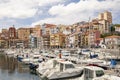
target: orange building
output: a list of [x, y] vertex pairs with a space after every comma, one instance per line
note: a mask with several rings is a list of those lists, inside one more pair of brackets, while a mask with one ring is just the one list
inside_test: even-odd
[[31, 33], [33, 33], [33, 28], [19, 28], [17, 31], [18, 38], [19, 40], [19, 44], [26, 48], [27, 47], [29, 46], [29, 41]]
[[17, 30], [18, 38], [19, 39], [24, 40], [28, 40], [31, 32], [30, 29], [31, 28], [20, 28]]
[[39, 25], [35, 25], [35, 27], [33, 29], [33, 33], [36, 37], [40, 37], [42, 34], [41, 30], [41, 26]]

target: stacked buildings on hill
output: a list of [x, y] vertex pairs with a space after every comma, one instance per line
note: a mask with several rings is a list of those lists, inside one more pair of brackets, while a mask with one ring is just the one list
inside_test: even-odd
[[36, 25], [35, 27], [29, 28], [21, 28], [17, 29], [13, 26], [8, 29], [2, 29], [2, 32], [0, 34], [0, 47], [3, 48], [9, 48], [11, 47], [18, 48], [22, 47], [27, 48], [38, 48], [42, 49], [61, 48], [71, 48], [88, 47], [92, 47], [97, 46], [103, 43], [100, 42], [104, 39], [100, 39], [100, 34], [106, 33], [110, 32], [110, 28], [112, 23], [112, 14], [110, 12], [106, 11], [104, 13], [100, 13], [98, 16], [98, 18], [91, 20], [93, 21], [87, 22], [84, 21], [76, 23], [72, 25], [61, 25], [47, 24], [47, 23], [40, 25]]

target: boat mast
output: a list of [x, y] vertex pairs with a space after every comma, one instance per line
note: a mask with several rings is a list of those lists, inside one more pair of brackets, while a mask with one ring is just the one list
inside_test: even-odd
[[90, 53], [89, 53], [91, 56], [91, 30], [90, 32], [91, 28], [90, 21], [90, 16], [88, 21], [89, 31], [89, 36], [88, 34], [89, 39], [89, 43], [88, 48], [90, 49]]

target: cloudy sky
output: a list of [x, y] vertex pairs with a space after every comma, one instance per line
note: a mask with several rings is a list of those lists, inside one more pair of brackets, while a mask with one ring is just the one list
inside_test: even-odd
[[103, 12], [106, 10], [112, 12], [113, 18], [113, 23], [120, 23], [120, 0], [0, 0], [0, 28], [7, 28], [13, 25], [15, 25], [16, 28], [27, 26], [33, 26], [37, 24], [47, 23], [60, 24], [72, 24], [76, 22], [84, 21], [88, 21], [90, 16], [91, 19], [97, 17], [98, 13]]

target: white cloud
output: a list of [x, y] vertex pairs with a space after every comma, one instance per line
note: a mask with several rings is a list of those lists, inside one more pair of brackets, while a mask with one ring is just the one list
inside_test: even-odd
[[117, 15], [115, 14], [119, 14], [120, 8], [119, 9], [120, 5], [120, 0], [107, 0], [103, 1], [91, 0], [81, 0], [77, 3], [73, 3], [73, 2], [67, 5], [61, 4], [54, 6], [53, 7], [48, 10], [50, 11], [48, 11], [51, 16], [54, 16], [52, 17], [46, 18], [44, 19], [33, 23], [32, 25], [44, 23], [48, 23], [61, 24], [70, 24], [80, 21], [84, 20], [88, 20], [90, 16], [92, 18], [94, 18], [98, 16], [94, 14], [98, 13], [97, 14], [100, 12], [107, 10], [110, 10], [112, 13], [114, 18]]
[[33, 16], [34, 16], [35, 12], [36, 14], [37, 9], [33, 8], [35, 7], [35, 3], [32, 2], [32, 0], [31, 1], [25, 0], [20, 1], [22, 0], [9, 0], [6, 2], [0, 3], [0, 18], [5, 18], [3, 17], [12, 18], [27, 18]]
[[38, 10], [38, 8], [44, 6], [53, 4], [64, 1], [65, 0], [48, 0], [50, 1], [46, 0], [0, 0], [0, 18], [5, 18], [3, 17], [12, 18], [26, 18], [33, 17], [38, 11], [42, 13], [42, 11], [40, 10]]
[[43, 6], [55, 4], [56, 3], [65, 2], [65, 0], [39, 0], [39, 6]]

